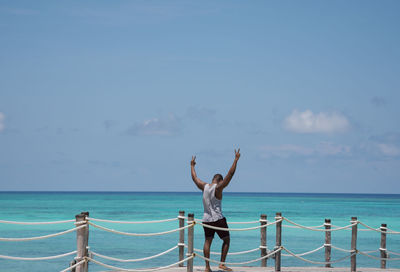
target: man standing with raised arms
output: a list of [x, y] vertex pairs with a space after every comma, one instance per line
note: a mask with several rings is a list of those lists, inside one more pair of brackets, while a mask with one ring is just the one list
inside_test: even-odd
[[[193, 155], [191, 162], [191, 175], [193, 180], [196, 185], [203, 193], [203, 203], [204, 209], [203, 224], [224, 228], [228, 228], [226, 219], [222, 213], [222, 205], [221, 205], [223, 189], [229, 184], [235, 172], [238, 161], [240, 157], [240, 148], [235, 153], [235, 158], [233, 164], [224, 179], [221, 174], [215, 174], [210, 184], [199, 179], [196, 174], [195, 167], [196, 162], [195, 161], [196, 157]], [[221, 252], [221, 263], [218, 268], [228, 271], [233, 271], [224, 264], [229, 249], [230, 239], [229, 231], [215, 230], [204, 226], [205, 240], [203, 250], [204, 256], [209, 259], [210, 255], [210, 247], [215, 234], [216, 232], [223, 241]], [[205, 272], [211, 272], [210, 264], [206, 261], [206, 265]]]

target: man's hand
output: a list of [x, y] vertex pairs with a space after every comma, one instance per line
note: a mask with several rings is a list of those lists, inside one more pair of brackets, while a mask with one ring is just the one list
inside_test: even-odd
[[197, 156], [192, 156], [192, 159], [190, 163], [192, 167], [194, 167], [196, 163], [195, 161], [196, 157]]
[[194, 167], [196, 163], [195, 158], [196, 160], [196, 156], [192, 156], [192, 159], [190, 163], [191, 167], [191, 175], [194, 182], [199, 189], [203, 191], [206, 183], [201, 180], [198, 178]]
[[238, 161], [240, 157], [240, 147], [236, 152], [236, 148], [235, 151], [235, 160]]
[[233, 163], [227, 174], [223, 180], [223, 181], [217, 184], [217, 189], [219, 193], [222, 193], [222, 191], [230, 182], [236, 170], [237, 163], [240, 157], [240, 147], [237, 151], [235, 148], [235, 158]]

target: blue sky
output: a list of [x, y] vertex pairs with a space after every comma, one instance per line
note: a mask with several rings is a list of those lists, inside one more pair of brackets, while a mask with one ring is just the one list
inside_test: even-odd
[[77, 1], [0, 1], [0, 190], [39, 190], [196, 191], [190, 177], [189, 161], [192, 155], [197, 155], [197, 173], [206, 182], [217, 172], [225, 175], [233, 160], [235, 148], [240, 147], [242, 154], [236, 174], [228, 190], [232, 192], [336, 192], [359, 193], [400, 193], [400, 110], [399, 106], [400, 60], [399, 1]]

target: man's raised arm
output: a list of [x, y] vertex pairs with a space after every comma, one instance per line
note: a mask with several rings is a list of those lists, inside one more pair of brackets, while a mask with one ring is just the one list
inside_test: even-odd
[[203, 191], [206, 183], [202, 181], [198, 178], [196, 174], [195, 167], [196, 161], [195, 163], [196, 156], [192, 156], [191, 165], [191, 173], [192, 179], [198, 188]]
[[235, 158], [233, 163], [228, 173], [225, 177], [222, 182], [217, 185], [218, 190], [219, 189], [223, 189], [228, 185], [232, 178], [236, 170], [237, 163], [240, 157], [240, 148], [237, 150], [237, 152], [235, 148]]

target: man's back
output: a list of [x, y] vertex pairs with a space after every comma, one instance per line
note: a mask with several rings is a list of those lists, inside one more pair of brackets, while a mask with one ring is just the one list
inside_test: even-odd
[[214, 222], [218, 220], [223, 218], [221, 200], [216, 197], [215, 192], [217, 184], [207, 184], [204, 186], [203, 195], [203, 203], [204, 209], [203, 222]]

